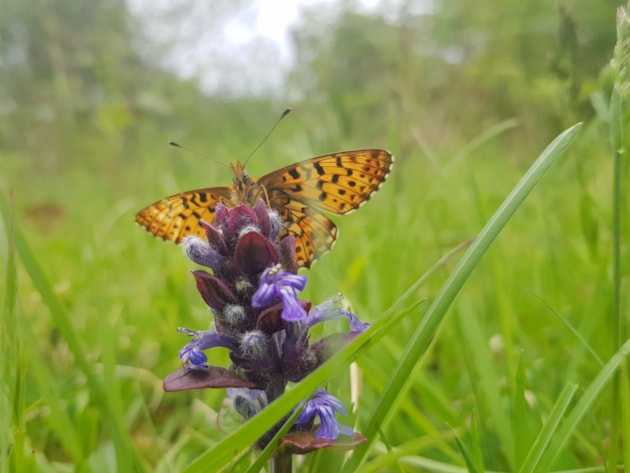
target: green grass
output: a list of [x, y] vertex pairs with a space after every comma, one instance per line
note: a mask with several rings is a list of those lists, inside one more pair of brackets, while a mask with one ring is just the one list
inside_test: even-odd
[[[175, 327], [205, 328], [210, 320], [188, 272], [191, 266], [176, 247], [154, 239], [132, 223], [134, 211], [162, 194], [206, 184], [209, 179], [158, 166], [136, 164], [124, 182], [105, 179], [94, 185], [79, 178], [80, 168], [60, 175], [27, 196], [16, 187], [14, 230], [6, 219], [2, 242], [5, 271], [3, 413], [12, 413], [3, 438], [14, 447], [3, 452], [15, 471], [112, 471], [219, 471], [246, 451], [256, 438], [322, 382], [345, 402], [350, 401], [348, 363], [353, 359], [359, 365], [363, 387], [354, 421], [370, 442], [353, 453], [345, 471], [467, 471], [602, 471], [609, 455], [610, 418], [628, 410], [627, 345], [614, 349], [618, 334], [608, 322], [613, 288], [608, 269], [612, 262], [609, 185], [612, 166], [605, 154], [579, 155], [583, 140], [576, 143], [532, 192], [532, 186], [570, 140], [566, 134], [516, 186], [524, 167], [490, 152], [495, 135], [489, 132], [487, 140], [429, 167], [420, 155], [399, 157], [391, 179], [363, 210], [346, 218], [336, 219], [341, 229], [337, 247], [310, 270], [306, 296], [316, 303], [340, 290], [351, 300], [355, 312], [375, 327], [246, 425], [239, 428], [225, 411], [222, 391], [163, 394], [160, 379], [178, 366], [177, 351], [185, 342]], [[580, 224], [580, 189], [575, 180], [576, 160], [597, 171], [586, 185], [600, 212], [594, 217], [600, 230], [593, 257]], [[300, 472], [341, 468], [343, 456], [331, 451], [306, 456]], [[64, 209], [56, 222], [29, 219], [29, 207], [48, 198]], [[443, 254], [475, 235], [477, 240], [464, 256], [452, 255], [427, 278], [420, 278]], [[225, 352], [210, 351], [211, 363], [227, 365]], [[231, 468], [243, 472], [254, 457], [246, 454]], [[8, 218], [11, 205], [4, 194], [1, 213]], [[255, 170], [278, 166], [259, 159]], [[628, 451], [619, 450], [619, 462], [627, 461]], [[580, 139], [587, 140], [594, 131], [585, 130]], [[627, 434], [627, 421], [618, 429]], [[326, 326], [320, 336], [335, 330]]]
[[[248, 166], [254, 177], [299, 159], [335, 150], [322, 147], [321, 142], [334, 142], [337, 149], [389, 145], [398, 158], [390, 179], [365, 207], [350, 216], [334, 219], [340, 228], [338, 245], [310, 270], [305, 298], [317, 303], [340, 291], [352, 302], [354, 312], [375, 325], [321, 368], [245, 425], [236, 422], [221, 390], [164, 394], [160, 385], [165, 375], [179, 367], [177, 352], [186, 341], [176, 327], [206, 328], [211, 320], [189, 272], [193, 267], [177, 247], [153, 238], [133, 223], [134, 212], [156, 199], [181, 190], [229, 183], [229, 173], [222, 167], [150, 142], [154, 133], [140, 134], [147, 141], [128, 159], [108, 159], [111, 148], [84, 160], [74, 157], [44, 172], [34, 156], [1, 155], [0, 256], [2, 279], [0, 418], [5, 420], [0, 438], [1, 468], [10, 471], [245, 471], [259, 468], [252, 442], [322, 383], [350, 406], [350, 361], [358, 365], [360, 393], [351, 418], [341, 420], [367, 435], [370, 441], [349, 456], [324, 450], [302, 458], [301, 471], [463, 471], [576, 472], [630, 470], [630, 407], [627, 278], [627, 162], [619, 150], [624, 149], [625, 123], [622, 98], [614, 95], [608, 114], [564, 133], [543, 152], [546, 143], [514, 145], [507, 137], [517, 123], [511, 120], [496, 123], [449, 151], [431, 149], [421, 136], [411, 151], [400, 154], [394, 130], [405, 125], [391, 118], [390, 142], [358, 142], [352, 135], [335, 139], [326, 124], [306, 130], [290, 124], [265, 144]], [[246, 157], [258, 138], [234, 127], [234, 133], [207, 138], [199, 132], [191, 140], [218, 144], [234, 159]], [[210, 363], [225, 366], [230, 362], [224, 350], [209, 351]], [[333, 323], [317, 329], [316, 338], [341, 328]], [[539, 159], [523, 150], [534, 148], [543, 153]], [[613, 128], [610, 140], [603, 129]]]

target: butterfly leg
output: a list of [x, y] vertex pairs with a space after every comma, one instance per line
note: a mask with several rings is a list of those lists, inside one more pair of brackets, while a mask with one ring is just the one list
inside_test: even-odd
[[264, 199], [268, 208], [272, 209], [270, 202], [269, 196], [265, 185], [264, 184], [260, 186], [264, 195]]

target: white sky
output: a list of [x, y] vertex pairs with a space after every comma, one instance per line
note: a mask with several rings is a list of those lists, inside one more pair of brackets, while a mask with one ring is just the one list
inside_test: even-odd
[[[293, 52], [291, 48], [290, 31], [302, 22], [301, 13], [303, 9], [315, 6], [321, 11], [333, 15], [344, 2], [332, 0], [255, 0], [233, 3], [229, 0], [127, 0], [130, 11], [135, 15], [147, 36], [158, 44], [162, 42], [169, 44], [149, 51], [140, 48], [142, 53], [158, 59], [164, 66], [185, 78], [199, 77], [202, 88], [209, 92], [219, 89], [225, 89], [235, 92], [265, 92], [281, 89], [287, 72], [293, 63]], [[373, 11], [381, 2], [393, 6], [402, 0], [355, 0], [352, 4], [362, 11]]]

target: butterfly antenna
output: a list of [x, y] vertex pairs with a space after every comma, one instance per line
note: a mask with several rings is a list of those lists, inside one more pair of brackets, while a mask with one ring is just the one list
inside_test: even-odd
[[250, 154], [244, 162], [244, 168], [247, 163], [258, 150], [267, 140], [271, 135], [278, 125], [282, 119], [286, 116], [292, 111], [292, 107], [288, 107], [281, 115], [269, 131], [256, 147]]
[[173, 141], [169, 141], [169, 145], [185, 150], [194, 154], [201, 157], [208, 159], [217, 163], [225, 166], [229, 168], [230, 166], [226, 163], [199, 152], [192, 149], [179, 144], [177, 142]]

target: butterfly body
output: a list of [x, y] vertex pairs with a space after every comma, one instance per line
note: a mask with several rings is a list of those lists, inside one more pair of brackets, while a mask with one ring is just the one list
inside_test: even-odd
[[290, 165], [270, 173], [257, 180], [251, 178], [240, 162], [230, 165], [233, 175], [233, 187], [214, 187], [183, 192], [158, 201], [142, 210], [136, 216], [136, 222], [158, 237], [178, 243], [187, 235], [205, 236], [205, 232], [198, 221], [213, 222], [217, 203], [232, 206], [242, 204], [253, 206], [262, 197], [273, 210], [277, 211], [283, 223], [279, 239], [292, 234], [296, 240], [296, 261], [299, 267], [309, 267], [317, 258], [331, 249], [337, 237], [337, 227], [321, 211], [325, 211], [340, 215], [350, 213], [365, 203], [387, 178], [395, 159], [389, 152], [377, 149], [368, 149], [335, 153], [321, 156]]

